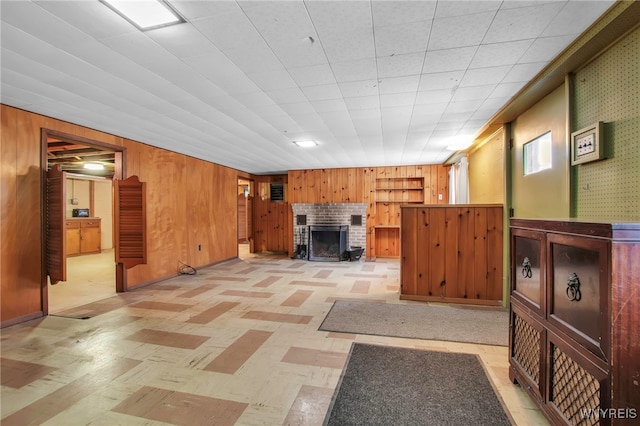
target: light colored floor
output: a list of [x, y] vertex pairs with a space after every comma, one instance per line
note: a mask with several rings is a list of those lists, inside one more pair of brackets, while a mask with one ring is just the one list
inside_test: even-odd
[[[547, 423], [524, 392], [508, 380], [508, 351], [506, 347], [322, 332], [318, 328], [335, 300], [367, 300], [391, 303], [411, 303], [398, 301], [399, 261], [380, 259], [375, 262], [311, 262], [274, 255], [251, 256], [242, 245], [240, 258], [200, 270], [193, 276], [182, 276], [135, 291], [135, 295], [110, 311], [85, 320], [52, 316], [2, 330], [1, 420], [2, 426], [32, 424], [59, 425], [154, 425], [169, 424], [192, 425], [322, 425], [352, 342], [478, 354], [514, 425], [543, 425]], [[478, 413], [478, 425], [482, 425], [482, 413]]]
[[67, 257], [67, 281], [48, 286], [49, 314], [56, 314], [67, 309], [93, 302], [115, 295], [115, 261], [113, 248], [97, 254], [91, 254]]

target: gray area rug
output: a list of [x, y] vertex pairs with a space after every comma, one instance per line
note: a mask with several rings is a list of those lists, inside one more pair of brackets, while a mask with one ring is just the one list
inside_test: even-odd
[[468, 354], [428, 351], [354, 343], [346, 366], [323, 424], [332, 426], [359, 425], [457, 425], [507, 425], [511, 424], [477, 356]]
[[336, 301], [318, 329], [324, 331], [397, 337], [460, 342], [504, 346], [508, 346], [509, 315], [507, 309], [489, 308], [473, 308], [442, 305], [416, 304], [386, 304], [346, 301]]

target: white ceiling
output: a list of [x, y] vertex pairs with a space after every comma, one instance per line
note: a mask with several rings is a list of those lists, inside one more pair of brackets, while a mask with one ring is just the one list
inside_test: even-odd
[[[455, 135], [473, 135], [530, 80], [615, 2], [609, 1], [197, 1], [170, 0], [171, 5], [186, 18], [187, 23], [146, 32], [141, 32], [98, 1], [4, 1], [0, 1], [1, 27], [1, 99], [2, 103], [256, 174], [274, 173], [300, 169], [443, 163], [452, 153], [447, 147]], [[310, 149], [297, 148], [292, 142], [299, 139], [315, 139], [320, 145]]]

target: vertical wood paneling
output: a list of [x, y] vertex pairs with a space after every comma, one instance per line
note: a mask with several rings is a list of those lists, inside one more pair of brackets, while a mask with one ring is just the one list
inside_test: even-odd
[[488, 264], [487, 241], [487, 208], [476, 207], [472, 210], [474, 218], [474, 279], [473, 284], [469, 286], [468, 293], [469, 298], [482, 299], [487, 299], [487, 268]]
[[415, 234], [418, 257], [415, 276], [417, 289], [415, 295], [428, 296], [429, 264], [429, 259], [431, 259], [431, 238], [430, 234], [431, 230], [429, 213], [426, 208], [415, 208], [418, 213], [416, 224], [417, 229], [405, 233], [405, 229], [409, 230], [411, 228], [403, 228], [403, 232], [402, 241], [407, 243], [411, 242], [411, 238], [405, 239], [405, 236], [409, 234]]
[[[228, 192], [235, 202], [235, 187], [237, 183], [237, 170], [202, 161], [76, 125], [2, 105], [0, 114], [2, 129], [2, 193], [2, 233], [1, 318], [2, 326], [41, 315], [43, 311], [42, 284], [44, 269], [42, 254], [44, 242], [42, 238], [44, 201], [42, 183], [44, 178], [41, 169], [41, 129], [45, 128], [127, 148], [125, 170], [128, 176], [137, 175], [147, 183], [151, 201], [147, 206], [147, 218], [153, 221], [154, 236], [148, 239], [148, 257], [151, 263], [126, 270], [128, 288], [177, 274], [177, 258], [196, 267], [235, 257], [237, 253], [235, 227], [226, 225], [236, 221], [236, 207], [230, 207], [227, 197]], [[190, 242], [189, 236], [202, 230], [208, 235], [208, 242], [203, 242], [200, 253]]]
[[0, 154], [2, 158], [0, 165], [1, 204], [0, 237], [1, 250], [0, 271], [0, 281], [2, 285], [2, 293], [0, 314], [3, 321], [23, 314], [18, 298], [18, 288], [20, 284], [17, 268], [9, 265], [17, 265], [18, 257], [18, 235], [15, 231], [17, 223], [17, 192], [18, 188], [17, 159], [17, 150], [18, 144], [8, 142], [17, 140], [17, 128], [16, 124], [17, 118], [16, 110], [0, 105], [0, 120], [2, 127], [2, 143], [0, 143]]
[[[42, 117], [31, 114], [19, 113], [17, 117], [17, 124], [16, 135], [18, 142], [16, 169], [17, 178], [16, 225], [15, 231], [17, 235], [18, 243], [16, 248], [18, 253], [17, 264], [19, 283], [17, 289], [21, 296], [15, 301], [21, 304], [27, 304], [30, 312], [42, 310], [41, 293], [42, 280], [44, 276], [42, 252], [43, 243], [42, 230], [44, 225], [43, 220], [43, 182], [44, 174], [40, 167], [41, 157], [41, 129], [43, 122]], [[9, 142], [3, 136], [3, 144]]]
[[445, 283], [446, 251], [446, 245], [445, 241], [446, 229], [445, 223], [446, 213], [445, 209], [429, 209], [429, 214], [430, 234], [429, 243], [430, 249], [428, 278], [427, 287], [429, 296], [444, 296], [444, 290], [442, 287]]
[[472, 212], [472, 208], [468, 207], [462, 207], [458, 209], [459, 219], [459, 227], [460, 233], [458, 234], [459, 258], [458, 271], [459, 269], [458, 294], [465, 299], [470, 297], [468, 290], [469, 288], [467, 283], [473, 283], [474, 275], [474, 218]]
[[463, 294], [458, 293], [457, 283], [459, 282], [458, 271], [458, 259], [459, 251], [458, 244], [459, 242], [457, 236], [459, 232], [458, 209], [452, 208], [446, 208], [445, 224], [446, 228], [445, 233], [446, 246], [445, 251], [445, 296], [451, 298], [463, 297]]
[[[404, 294], [413, 295], [417, 295], [417, 280], [415, 276], [417, 270], [417, 266], [419, 262], [417, 240], [417, 233], [414, 232], [403, 235], [404, 240], [401, 249], [401, 284], [402, 288], [401, 292]], [[408, 209], [403, 211], [402, 220], [402, 226], [412, 229], [417, 229], [418, 225], [418, 219], [419, 209]]]
[[[502, 299], [502, 205], [454, 205], [450, 206], [428, 205], [404, 205], [402, 209], [402, 219], [401, 235], [403, 259], [401, 263], [401, 299], [501, 305]], [[412, 254], [415, 250], [417, 261], [405, 261], [404, 253]], [[404, 220], [415, 215], [419, 215], [416, 220]]]
[[[293, 220], [289, 201], [281, 202], [273, 202], [268, 198], [263, 198], [259, 192], [254, 199], [254, 236], [255, 240], [254, 249], [258, 252], [270, 251], [271, 252], [290, 252], [292, 249], [292, 233]], [[279, 175], [277, 176], [259, 176], [255, 177], [256, 186], [267, 185], [272, 182], [279, 182], [284, 183], [287, 187], [287, 193], [292, 192], [288, 190], [287, 175]], [[313, 174], [300, 174], [303, 176], [315, 178]]]

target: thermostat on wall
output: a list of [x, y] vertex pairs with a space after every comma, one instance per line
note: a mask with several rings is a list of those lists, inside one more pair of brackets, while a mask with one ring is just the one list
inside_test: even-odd
[[602, 136], [601, 138], [603, 123], [601, 122], [594, 123], [595, 124], [572, 133], [571, 134], [571, 165], [575, 165], [593, 161], [599, 160], [604, 158], [604, 151], [602, 148]]

